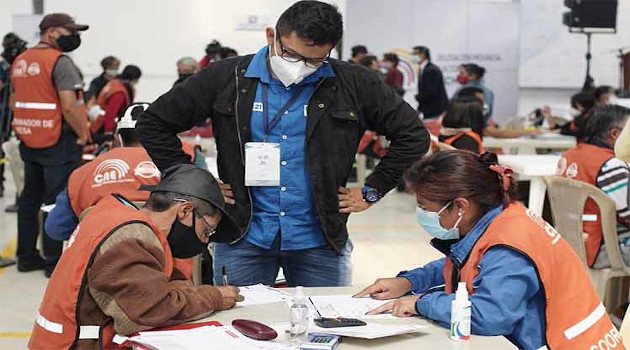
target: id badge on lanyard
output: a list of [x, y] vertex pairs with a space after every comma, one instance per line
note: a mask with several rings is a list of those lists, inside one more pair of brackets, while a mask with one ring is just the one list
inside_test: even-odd
[[280, 144], [276, 143], [267, 142], [268, 134], [279, 121], [282, 116], [299, 97], [304, 87], [296, 87], [294, 94], [280, 110], [276, 114], [273, 119], [269, 122], [268, 88], [267, 84], [262, 84], [263, 114], [263, 126], [265, 130], [264, 142], [249, 142], [245, 144], [245, 186], [280, 186], [280, 163], [281, 159]]

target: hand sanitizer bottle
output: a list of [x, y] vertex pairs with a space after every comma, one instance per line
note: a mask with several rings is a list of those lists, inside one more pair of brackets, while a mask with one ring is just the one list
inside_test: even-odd
[[459, 282], [456, 294], [455, 300], [452, 301], [451, 312], [450, 339], [457, 341], [465, 341], [470, 339], [471, 329], [471, 303], [468, 297], [468, 293], [465, 282]]
[[309, 309], [306, 303], [306, 297], [302, 286], [297, 286], [296, 289], [293, 300], [293, 304], [290, 310], [290, 333], [292, 342], [296, 344], [300, 344], [308, 340], [309, 314]]

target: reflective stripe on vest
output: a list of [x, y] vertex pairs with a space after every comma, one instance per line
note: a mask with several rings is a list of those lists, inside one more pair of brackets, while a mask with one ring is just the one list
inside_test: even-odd
[[568, 329], [564, 331], [564, 333], [567, 339], [570, 340], [578, 336], [583, 333], [590, 328], [606, 314], [606, 310], [604, 306], [600, 303], [596, 309], [584, 319]]
[[100, 335], [100, 327], [98, 326], [80, 326], [79, 335], [79, 339], [99, 339]]
[[57, 107], [57, 105], [53, 103], [48, 103], [28, 102], [15, 102], [14, 108], [28, 109], [49, 110], [55, 110]]
[[38, 313], [37, 317], [36, 318], [36, 323], [46, 330], [54, 333], [61, 334], [63, 333], [63, 325], [58, 323], [53, 322], [49, 320], [48, 320], [40, 314]]

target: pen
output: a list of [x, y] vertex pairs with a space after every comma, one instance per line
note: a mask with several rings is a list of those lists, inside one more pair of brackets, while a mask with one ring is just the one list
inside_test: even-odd
[[313, 302], [310, 297], [308, 299], [311, 304], [319, 316], [320, 317], [322, 317], [321, 313], [319, 311]]
[[228, 281], [226, 271], [226, 269], [224, 265], [222, 268], [222, 276], [223, 286], [228, 286]]

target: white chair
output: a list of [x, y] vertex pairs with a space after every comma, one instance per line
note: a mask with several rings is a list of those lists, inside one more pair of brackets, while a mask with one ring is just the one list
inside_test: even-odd
[[[630, 276], [630, 268], [626, 266], [622, 259], [617, 236], [617, 229], [616, 206], [612, 199], [599, 189], [586, 183], [561, 177], [545, 177], [551, 207], [551, 211], [556, 229], [572, 247], [578, 255], [589, 272], [592, 282], [610, 313], [620, 297], [617, 292], [611, 289], [607, 294], [607, 284], [613, 278]], [[583, 235], [583, 210], [585, 203], [589, 198], [595, 201], [600, 211], [600, 216], [603, 233], [603, 240], [611, 267], [606, 269], [593, 269], [587, 267], [586, 253]]]
[[619, 333], [626, 348], [630, 348], [630, 307], [629, 307], [625, 314], [622, 324], [619, 330]]
[[10, 140], [2, 144], [2, 148], [5, 154], [5, 156], [10, 166], [11, 172], [16, 188], [16, 192], [18, 195], [22, 192], [24, 185], [24, 163], [21, 158], [19, 150], [19, 141], [15, 139]]

